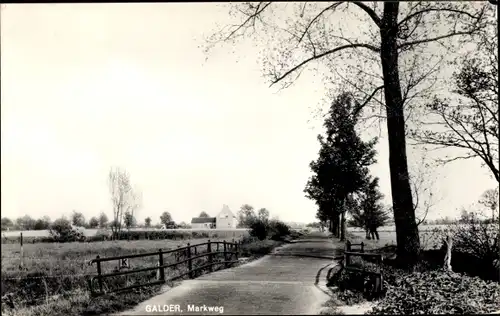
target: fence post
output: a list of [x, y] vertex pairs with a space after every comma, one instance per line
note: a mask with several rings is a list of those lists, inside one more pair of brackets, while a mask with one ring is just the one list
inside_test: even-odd
[[219, 252], [219, 242], [216, 243], [217, 247], [217, 250], [215, 251]]
[[227, 247], [226, 242], [227, 241], [223, 240], [223, 247], [224, 257], [225, 265], [226, 269], [228, 267], [227, 258]]
[[20, 236], [20, 266], [22, 270], [24, 266], [24, 262], [23, 247], [23, 234], [21, 231]]
[[165, 275], [163, 265], [164, 265], [163, 258], [163, 253], [161, 247], [159, 250], [159, 272], [160, 280], [164, 282], [165, 282]]
[[383, 265], [382, 267], [383, 261], [383, 257], [384, 256], [380, 255], [379, 260], [379, 266], [380, 280], [380, 284], [379, 289], [381, 293], [383, 290]]
[[189, 260], [188, 259], [188, 264], [189, 278], [192, 279], [193, 279], [192, 263], [191, 254], [191, 247], [189, 242], [187, 245], [187, 256]]
[[237, 241], [235, 244], [235, 258], [236, 262], [238, 259], [239, 253], [238, 255], [239, 249], [239, 244]]
[[208, 258], [209, 268], [208, 266], [209, 272], [212, 272], [212, 264], [211, 243], [210, 238], [207, 243], [207, 251], [209, 254], [208, 253]]
[[96, 257], [96, 262], [98, 277], [97, 275], [99, 288], [100, 294], [104, 293], [103, 292], [103, 283], [101, 273], [101, 264], [100, 257], [98, 254]]
[[346, 251], [351, 251], [351, 243], [348, 239], [345, 244]]
[[361, 252], [364, 253], [364, 242], [361, 242]]

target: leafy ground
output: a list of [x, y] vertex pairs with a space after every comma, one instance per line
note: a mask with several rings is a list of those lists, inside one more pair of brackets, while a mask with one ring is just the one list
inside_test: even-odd
[[[148, 287], [124, 294], [113, 294], [91, 299], [88, 289], [88, 282], [90, 275], [95, 275], [97, 267], [89, 265], [88, 261], [99, 255], [103, 257], [158, 251], [159, 247], [164, 251], [187, 245], [188, 241], [191, 245], [206, 242], [206, 238], [196, 240], [159, 240], [113, 241], [88, 243], [40, 244], [28, 244], [24, 246], [24, 270], [20, 270], [19, 245], [2, 245], [2, 313], [20, 315], [87, 315], [116, 312], [134, 305], [161, 291], [161, 286]], [[267, 240], [259, 241], [246, 238], [241, 246], [241, 256], [250, 257], [258, 257], [267, 253], [283, 242]], [[132, 274], [128, 278], [124, 276], [110, 278], [106, 285], [109, 288], [128, 285], [138, 282], [144, 283], [156, 280], [156, 271]], [[133, 269], [154, 266], [159, 258], [154, 257], [133, 258], [128, 261]], [[166, 269], [165, 273], [167, 278], [180, 274], [187, 271], [187, 264], [182, 264], [176, 269]], [[117, 261], [103, 263], [103, 273], [110, 272], [117, 266]], [[177, 260], [174, 255], [165, 255], [164, 264]], [[202, 258], [193, 262], [194, 267], [203, 265], [206, 259]], [[200, 254], [207, 250], [205, 246], [198, 246], [196, 252]], [[15, 309], [10, 308], [8, 304], [14, 304]], [[213, 252], [217, 249], [212, 244]], [[218, 261], [223, 259], [220, 255]], [[223, 267], [219, 265], [215, 269]]]
[[[485, 281], [477, 277], [472, 277], [464, 274], [444, 271], [439, 269], [432, 268], [430, 264], [423, 262], [417, 266], [415, 272], [409, 272], [395, 268], [390, 260], [386, 260], [383, 267], [385, 295], [381, 298], [372, 302], [373, 310], [369, 313], [376, 314], [481, 314], [494, 312], [500, 310], [500, 283], [493, 281]], [[335, 287], [334, 294], [330, 301], [324, 314], [338, 314], [340, 306], [346, 305], [363, 306], [368, 306], [366, 296], [362, 294], [363, 279], [353, 274], [348, 274], [339, 267], [333, 274], [330, 285]], [[363, 266], [368, 270], [375, 268], [374, 263], [358, 260], [353, 261], [355, 265]], [[391, 257], [395, 249], [390, 246], [376, 250], [384, 254], [385, 258]], [[367, 245], [367, 249], [374, 248], [377, 242], [365, 241]], [[358, 311], [357, 314], [364, 312]]]

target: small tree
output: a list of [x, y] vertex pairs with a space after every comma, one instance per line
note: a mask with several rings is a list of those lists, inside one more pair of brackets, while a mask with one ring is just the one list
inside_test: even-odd
[[206, 218], [210, 217], [209, 214], [204, 211], [202, 211], [199, 216], [201, 218]]
[[76, 226], [83, 227], [86, 225], [85, 218], [83, 214], [84, 213], [78, 212], [74, 210], [71, 217], [71, 221], [72, 225]]
[[33, 230], [36, 222], [31, 216], [27, 215], [24, 216], [16, 219], [16, 223], [17, 227], [21, 230]]
[[97, 228], [99, 226], [99, 222], [98, 218], [94, 216], [95, 217], [92, 217], [89, 221], [89, 227], [92, 228]]
[[6, 217], [2, 218], [1, 219], [1, 229], [2, 231], [7, 230], [9, 230], [13, 228], [14, 226], [14, 224], [12, 220]]
[[51, 219], [46, 216], [45, 216], [41, 218], [37, 220], [36, 220], [34, 228], [36, 230], [46, 230], [50, 228], [50, 224], [51, 224], [50, 220]]
[[495, 212], [499, 212], [499, 187], [496, 187], [498, 188], [486, 190], [482, 195], [479, 201], [480, 204], [487, 208], [491, 211], [491, 222], [495, 222]]
[[258, 212], [258, 218], [262, 221], [266, 222], [269, 221], [269, 217], [270, 215], [269, 211], [265, 208], [260, 208]]
[[172, 221], [172, 217], [170, 213], [165, 211], [165, 213], [164, 211], [160, 217], [160, 220], [161, 224], [165, 225], [165, 227], [169, 225]]
[[130, 228], [131, 228], [136, 225], [136, 221], [134, 216], [128, 210], [124, 215], [124, 224], [127, 229], [130, 230]]
[[257, 218], [253, 206], [252, 206], [248, 204], [243, 204], [238, 212], [238, 227], [247, 228], [251, 227], [251, 225]]
[[99, 226], [100, 228], [104, 228], [106, 227], [108, 222], [108, 218], [106, 214], [104, 212], [101, 212], [100, 216], [99, 214]]
[[151, 223], [152, 221], [150, 217], [147, 217], [145, 220], [145, 226], [146, 228], [150, 228], [151, 227]]

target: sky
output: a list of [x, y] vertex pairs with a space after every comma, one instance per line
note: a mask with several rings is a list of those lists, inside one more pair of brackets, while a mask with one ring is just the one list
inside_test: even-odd
[[[209, 3], [129, 4], [17, 4], [1, 5], [1, 217], [17, 218], [26, 214], [36, 218], [46, 215], [54, 219], [77, 210], [89, 218], [103, 211], [111, 217], [111, 205], [107, 177], [111, 167], [125, 168], [130, 174], [133, 185], [141, 191], [143, 203], [136, 216], [141, 223], [148, 215], [156, 223], [164, 211], [169, 211], [177, 222], [189, 220], [203, 211], [215, 216], [226, 203], [235, 213], [245, 202], [257, 208], [266, 207], [272, 215], [286, 221], [310, 222], [315, 220], [316, 205], [304, 196], [303, 190], [310, 173], [308, 165], [317, 155], [319, 148], [316, 138], [322, 122], [314, 117], [312, 109], [325, 98], [325, 90], [316, 80], [305, 75], [292, 87], [279, 91], [265, 82], [257, 57], [260, 49], [254, 42], [243, 40], [234, 46], [212, 52], [208, 59], [200, 47], [217, 22], [224, 25], [228, 11]], [[459, 215], [457, 208], [475, 201], [484, 190], [494, 187], [495, 183], [477, 160], [462, 161], [431, 171], [438, 181], [434, 189], [440, 199], [429, 218]], [[384, 130], [378, 146], [378, 163], [372, 167], [372, 173], [381, 179], [380, 184], [386, 203], [390, 203], [390, 189], [387, 140]], [[417, 161], [421, 151], [409, 148], [409, 161]]]

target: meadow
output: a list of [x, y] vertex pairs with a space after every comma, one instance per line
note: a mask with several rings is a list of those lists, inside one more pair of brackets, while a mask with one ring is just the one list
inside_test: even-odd
[[[189, 244], [193, 245], [205, 243], [208, 238], [189, 238], [173, 240], [123, 240], [111, 241], [23, 244], [22, 267], [21, 266], [21, 248], [19, 243], [3, 244], [1, 252], [1, 274], [2, 314], [10, 315], [40, 315], [97, 314], [119, 311], [150, 297], [161, 290], [161, 286], [145, 287], [125, 294], [111, 294], [95, 298], [90, 297], [89, 284], [90, 278], [96, 275], [96, 266], [88, 263], [98, 255], [102, 258], [123, 255], [155, 252], [161, 249], [166, 252]], [[241, 243], [240, 257], [257, 257], [265, 254], [281, 243], [271, 240], [260, 241], [247, 238], [248, 230], [240, 230], [234, 241]], [[157, 280], [157, 270], [123, 276], [106, 278], [105, 288], [113, 289], [139, 283], [147, 283]], [[129, 259], [130, 270], [155, 266], [158, 262], [158, 255]], [[185, 262], [174, 268], [165, 269], [165, 275], [167, 279], [189, 271]], [[227, 230], [223, 232], [213, 231], [222, 237], [209, 238], [212, 242], [225, 240], [232, 243], [234, 231]], [[119, 265], [117, 260], [102, 263], [102, 273], [112, 272]], [[177, 258], [173, 253], [164, 255], [164, 264], [173, 263], [184, 258]], [[205, 265], [207, 257], [193, 260], [193, 267]], [[207, 245], [196, 247], [196, 253], [200, 254], [207, 251]], [[214, 270], [224, 268], [222, 264], [214, 266]], [[223, 261], [223, 256], [219, 255], [214, 261]], [[214, 252], [215, 245], [211, 244]]]

